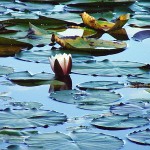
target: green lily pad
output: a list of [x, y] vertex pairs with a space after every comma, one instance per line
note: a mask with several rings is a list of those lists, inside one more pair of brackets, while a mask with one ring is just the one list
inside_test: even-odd
[[97, 110], [104, 110], [109, 108], [110, 104], [120, 99], [121, 96], [118, 94], [113, 93], [115, 92], [111, 92], [104, 90], [88, 90], [84, 91], [74, 90], [67, 90], [63, 91], [56, 91], [55, 93], [51, 93], [49, 97], [57, 101], [70, 104], [76, 104], [77, 106], [78, 107], [82, 109]]
[[4, 144], [6, 142], [10, 144], [19, 144], [24, 143], [25, 138], [29, 137], [31, 135], [37, 134], [37, 131], [22, 131], [10, 129], [3, 129], [1, 130], [0, 131], [0, 143], [1, 147], [3, 143]]
[[10, 97], [6, 96], [0, 96], [0, 101], [1, 105], [0, 106], [0, 110], [4, 110], [8, 108], [15, 109], [38, 109], [42, 106], [44, 106], [40, 103], [36, 102], [18, 102], [14, 101], [14, 99]]
[[138, 98], [134, 99], [130, 99], [126, 102], [133, 103], [150, 103], [150, 98]]
[[41, 127], [52, 126], [59, 124], [60, 124], [64, 123], [67, 119], [65, 115], [54, 111], [40, 110], [32, 109], [34, 110], [28, 109], [30, 110], [14, 110], [6, 109], [2, 111], [0, 111], [0, 127], [1, 129], [6, 128], [20, 129], [27, 128]]
[[79, 88], [83, 90], [88, 89], [95, 89], [108, 90], [122, 88], [124, 87], [124, 84], [121, 84], [115, 81], [88, 81], [90, 82], [85, 82], [78, 85], [76, 86]]
[[132, 76], [128, 77], [128, 80], [133, 87], [150, 87], [150, 74], [141, 74], [143, 75]]
[[68, 3], [68, 1], [64, 3], [67, 4], [82, 5], [93, 5], [91, 4], [95, 5], [99, 5], [97, 4], [105, 6], [109, 6], [116, 5], [114, 6], [118, 5], [127, 4], [131, 4], [135, 2], [135, 0], [116, 0], [118, 1], [111, 0], [107, 1], [109, 0], [97, 0], [99, 1], [95, 0], [81, 0], [83, 1], [77, 0], [70, 0]]
[[40, 103], [36, 102], [11, 102], [8, 104], [12, 106], [16, 109], [38, 109], [42, 106], [44, 106]]
[[103, 116], [97, 119], [93, 119], [91, 123], [93, 125], [99, 128], [111, 130], [117, 130], [126, 129], [139, 127], [149, 124], [149, 120], [145, 118], [141, 117], [130, 117], [126, 115], [127, 116], [114, 115], [110, 115], [112, 116]]
[[131, 141], [136, 143], [146, 145], [150, 145], [150, 129], [148, 129], [144, 130], [135, 131], [132, 133], [128, 134], [127, 138]]
[[116, 61], [102, 60], [104, 61], [99, 61], [83, 63], [77, 63], [73, 64], [72, 72], [74, 73], [83, 74], [94, 75], [99, 76], [97, 75], [106, 76], [114, 76], [131, 75], [135, 75], [142, 74], [150, 71], [148, 70], [150, 69], [144, 69], [145, 64], [135, 62], [123, 61]]
[[20, 60], [30, 61], [32, 62], [45, 63], [49, 64], [48, 56], [49, 57], [50, 57], [60, 53], [62, 54], [64, 53], [71, 54], [73, 59], [71, 60], [74, 62], [84, 62], [93, 60], [93, 56], [89, 56], [88, 54], [86, 55], [87, 54], [82, 54], [74, 53], [70, 51], [60, 50], [49, 50], [52, 49], [50, 46], [44, 46], [42, 47], [35, 47], [32, 49], [24, 51], [22, 51], [16, 54], [15, 57], [16, 58]]
[[[67, 150], [65, 149], [81, 150], [85, 150], [89, 149], [90, 150], [94, 149], [113, 150], [117, 150], [121, 148], [124, 144], [123, 141], [116, 137], [100, 133], [84, 132], [73, 132], [69, 134], [69, 136], [62, 133], [57, 132], [55, 133], [47, 133], [35, 135], [31, 136], [27, 139], [25, 141], [29, 147], [29, 149], [39, 149], [43, 150], [47, 148], [47, 147], [52, 150], [56, 149]], [[111, 142], [113, 144], [108, 144]]]
[[131, 27], [144, 28], [148, 28], [149, 30], [150, 26], [150, 20], [149, 22], [150, 18], [149, 14], [144, 14], [142, 15], [136, 15], [133, 17], [132, 18], [129, 23], [129, 24]]
[[150, 28], [150, 21], [149, 21], [150, 19], [149, 6], [150, 8], [149, 1], [145, 0], [140, 0], [138, 1], [134, 4], [135, 5], [130, 6], [130, 8], [133, 12], [134, 10], [134, 13], [132, 19], [130, 21], [130, 26], [134, 27], [143, 28]]
[[[12, 38], [23, 43], [27, 43], [31, 45], [35, 46], [39, 44], [49, 44], [51, 36], [51, 31], [47, 32], [46, 29], [51, 28], [53, 28], [64, 27], [68, 25], [72, 25], [72, 23], [69, 24], [68, 22], [61, 20], [60, 20], [53, 18], [49, 18], [42, 16], [38, 16], [38, 18], [32, 19], [32, 18], [30, 19], [21, 17], [21, 19], [14, 19], [14, 17], [6, 19], [7, 20], [0, 21], [0, 23], [1, 23], [8, 27], [5, 29], [12, 30], [16, 30], [20, 32], [15, 33], [5, 34], [1, 35], [3, 37], [7, 38], [14, 37]], [[32, 28], [32, 31], [36, 31], [35, 33], [42, 31], [42, 35], [31, 34], [31, 30]], [[30, 33], [29, 35], [28, 30], [30, 28]], [[43, 33], [44, 30], [44, 35]], [[29, 25], [30, 22], [30, 26]]]
[[14, 70], [14, 69], [10, 67], [5, 66], [1, 66], [0, 64], [0, 76], [9, 74], [15, 71]]
[[[149, 103], [145, 103], [139, 102], [141, 103], [127, 103], [123, 104], [123, 103], [116, 105], [114, 105], [110, 107], [110, 111], [114, 114], [119, 115], [128, 115], [130, 117], [139, 117], [137, 116], [144, 117], [148, 117], [149, 119], [150, 115], [150, 105]], [[128, 101], [130, 101], [129, 99]]]
[[125, 42], [121, 42], [109, 41], [99, 39], [87, 38], [77, 37], [79, 36], [69, 37], [59, 38], [58, 36], [54, 35], [52, 37], [52, 41], [55, 41], [65, 49], [72, 51], [78, 51], [84, 53], [86, 52], [87, 53], [98, 56], [101, 55], [105, 55], [118, 53], [124, 50], [127, 46]]
[[31, 74], [27, 71], [23, 71], [21, 72], [15, 72], [7, 75], [7, 79], [8, 79], [17, 84], [24, 86], [35, 86], [44, 84], [48, 84], [53, 83], [54, 85], [54, 82], [58, 82], [56, 83], [61, 85], [64, 83], [56, 80], [55, 81], [55, 76], [54, 74], [46, 73], [44, 72], [32, 75], [33, 74]]
[[8, 39], [9, 38], [0, 37], [0, 56], [11, 56], [20, 51], [24, 48], [31, 48], [32, 46], [33, 45], [23, 42], [21, 42], [11, 38], [10, 40], [10, 38]]
[[146, 89], [146, 91], [150, 93], [150, 89]]

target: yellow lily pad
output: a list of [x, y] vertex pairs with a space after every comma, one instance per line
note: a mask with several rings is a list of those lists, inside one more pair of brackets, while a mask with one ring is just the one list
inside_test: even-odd
[[102, 20], [98, 20], [92, 16], [91, 17], [88, 13], [84, 12], [82, 14], [81, 12], [81, 16], [84, 24], [87, 26], [96, 30], [98, 30], [106, 32], [118, 30], [122, 28], [126, 23], [129, 19], [130, 18], [130, 14], [125, 14], [120, 16], [115, 23], [107, 21]]

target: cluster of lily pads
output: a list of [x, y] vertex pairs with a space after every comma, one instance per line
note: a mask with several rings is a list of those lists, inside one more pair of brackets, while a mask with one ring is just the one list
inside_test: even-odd
[[[120, 83], [117, 81], [91, 81], [78, 84], [75, 89], [72, 89], [72, 82], [70, 76], [67, 76], [59, 78], [53, 74], [44, 72], [33, 74], [27, 71], [17, 72], [12, 67], [0, 66], [0, 76], [5, 77], [9, 84], [17, 84], [21, 86], [37, 86], [45, 84], [50, 84], [50, 99], [71, 105], [74, 105], [83, 110], [89, 110], [99, 113], [95, 116], [91, 116], [82, 118], [85, 122], [89, 121], [88, 127], [92, 128], [112, 130], [121, 130], [139, 127], [149, 125], [150, 113], [150, 99], [130, 99], [122, 102], [122, 95], [115, 92], [116, 89], [131, 88], [135, 88], [139, 87], [146, 88], [150, 88], [150, 65], [138, 62], [120, 61], [109, 61], [111, 60], [96, 61], [93, 56], [100, 56], [118, 53], [124, 50], [127, 46], [125, 40], [129, 39], [125, 29], [121, 28], [127, 23], [133, 27], [149, 28], [149, 24], [147, 20], [149, 14], [148, 9], [148, 1], [144, 2], [140, 1], [136, 2], [133, 0], [101, 1], [85, 0], [81, 1], [77, 0], [57, 1], [49, 0], [19, 0], [14, 2], [7, 0], [0, 3], [0, 56], [14, 56], [15, 59], [42, 63], [48, 63], [48, 57], [61, 53], [72, 53], [73, 66], [71, 72], [73, 74], [109, 77], [125, 77], [127, 81]], [[124, 141], [120, 138], [105, 134], [92, 132], [74, 131], [67, 134], [58, 132], [50, 133], [40, 133], [32, 129], [40, 127], [46, 128], [69, 122], [69, 118], [65, 114], [50, 110], [41, 109], [42, 104], [35, 102], [19, 102], [14, 100], [0, 92], [0, 99], [1, 103], [0, 110], [0, 145], [3, 145], [4, 149], [12, 150], [35, 149], [47, 149], [54, 150], [59, 149], [64, 150], [68, 149], [83, 150], [90, 149], [117, 150], [123, 147]], [[150, 129], [147, 129], [133, 132], [127, 135], [128, 139], [137, 143], [150, 145]], [[136, 40], [143, 40], [149, 37], [150, 30], [137, 32], [132, 38]], [[104, 40], [100, 38], [103, 34], [108, 34], [115, 38], [115, 41]], [[85, 126], [80, 126], [77, 130], [87, 129]], [[74, 35], [64, 36], [66, 31]], [[60, 5], [60, 12], [54, 9]], [[138, 10], [140, 16], [134, 12]], [[23, 129], [31, 129], [28, 131], [23, 131]], [[119, 5], [123, 5], [119, 11]], [[116, 16], [111, 12], [116, 12]], [[112, 11], [105, 13], [106, 10]], [[129, 18], [129, 12], [132, 18]], [[101, 15], [102, 18], [96, 18]], [[146, 90], [149, 94], [150, 91]]]

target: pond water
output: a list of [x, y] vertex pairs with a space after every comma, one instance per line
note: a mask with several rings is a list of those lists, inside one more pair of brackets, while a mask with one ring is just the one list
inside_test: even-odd
[[[43, 104], [42, 108], [48, 110], [54, 110], [58, 112], [64, 113], [68, 117], [68, 121], [62, 125], [52, 126], [45, 128], [40, 127], [33, 129], [23, 129], [26, 130], [37, 130], [42, 133], [53, 132], [58, 131], [64, 133], [70, 132], [73, 128], [81, 126], [87, 126], [88, 128], [79, 129], [82, 131], [86, 131], [99, 133], [103, 133], [114, 136], [118, 137], [124, 141], [124, 146], [121, 150], [129, 150], [133, 149], [140, 150], [149, 150], [150, 146], [141, 145], [131, 142], [126, 138], [127, 134], [131, 133], [135, 131], [143, 130], [149, 128], [150, 128], [149, 124], [141, 127], [123, 130], [107, 130], [99, 129], [90, 125], [90, 120], [83, 119], [83, 116], [93, 115], [105, 113], [108, 113], [108, 111], [95, 111], [80, 109], [75, 106], [77, 105], [63, 103], [56, 101], [52, 100], [49, 96], [50, 96], [49, 90], [50, 86], [49, 84], [37, 86], [21, 86], [16, 84], [10, 85], [4, 85], [0, 84], [0, 93], [6, 92], [5, 96], [6, 95], [12, 97], [14, 100], [11, 101], [34, 102], [38, 102]], [[148, 38], [141, 41], [136, 41], [132, 39], [133, 35], [139, 31], [146, 30], [139, 28], [133, 28], [126, 25], [125, 28], [129, 38], [126, 42], [128, 46], [125, 50], [119, 53], [110, 55], [102, 56], [94, 56], [94, 60], [101, 61], [107, 59], [113, 61], [127, 61], [138, 62], [148, 64], [150, 64], [150, 39]], [[45, 71], [43, 72], [53, 73], [50, 67], [50, 64], [22, 61], [10, 56], [11, 57], [0, 57], [0, 65], [3, 66], [13, 67], [15, 72], [24, 71], [28, 71], [33, 74], [39, 73]], [[71, 73], [70, 75], [72, 82], [72, 89], [77, 89], [77, 85], [84, 82], [93, 81], [117, 81], [120, 83], [126, 83], [127, 78], [126, 76], [118, 77], [109, 77], [99, 76], [83, 75]], [[125, 88], [114, 90], [117, 93], [121, 94], [121, 101], [124, 102], [129, 99], [142, 98], [146, 98], [150, 99], [150, 94], [144, 90], [147, 88], [133, 88], [125, 87]], [[116, 40], [108, 34], [104, 34], [100, 39], [109, 40]], [[0, 77], [0, 82], [8, 81], [5, 76]], [[58, 10], [61, 8], [57, 6], [54, 10]], [[69, 34], [65, 32], [64, 35]]]

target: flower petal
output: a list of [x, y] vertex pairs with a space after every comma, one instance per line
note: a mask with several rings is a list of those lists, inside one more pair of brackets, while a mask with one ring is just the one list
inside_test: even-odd
[[54, 63], [54, 71], [56, 76], [64, 76], [64, 73], [62, 68], [58, 60], [56, 59]]

